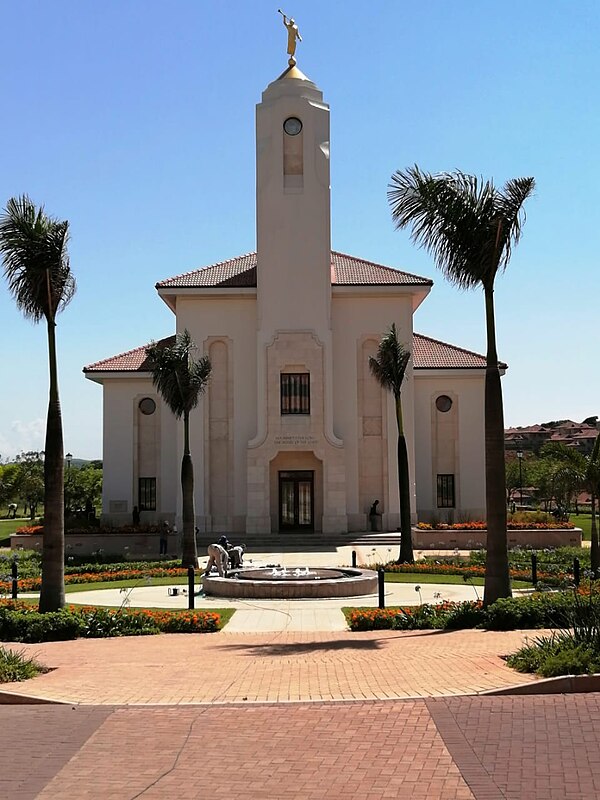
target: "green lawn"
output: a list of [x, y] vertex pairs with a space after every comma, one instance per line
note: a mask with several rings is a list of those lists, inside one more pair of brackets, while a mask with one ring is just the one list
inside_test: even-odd
[[10, 541], [9, 536], [19, 528], [30, 525], [34, 525], [38, 523], [32, 521], [27, 518], [19, 518], [15, 519], [0, 519], [0, 546], [10, 546]]
[[[395, 582], [421, 584], [462, 584], [466, 583], [478, 586], [484, 586], [484, 577], [474, 577], [465, 582], [462, 575], [407, 573], [385, 573], [385, 582]], [[530, 588], [532, 584], [530, 582], [518, 581], [513, 581], [511, 585], [515, 588]]]
[[[569, 517], [569, 521], [573, 523], [577, 527], [581, 528], [583, 532], [583, 539], [589, 541], [591, 538], [591, 514], [578, 514], [580, 515], [570, 514]], [[597, 518], [597, 525], [600, 521]]]
[[109, 589], [132, 588], [138, 587], [164, 585], [179, 585], [183, 584], [187, 586], [187, 576], [176, 576], [174, 577], [157, 577], [149, 578], [148, 581], [137, 579], [127, 579], [115, 581], [107, 581], [78, 584], [67, 584], [65, 587], [65, 593], [72, 593]]

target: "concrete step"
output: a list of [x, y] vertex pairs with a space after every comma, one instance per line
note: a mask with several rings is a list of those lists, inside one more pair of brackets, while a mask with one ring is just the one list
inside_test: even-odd
[[310, 549], [326, 548], [356, 545], [363, 547], [398, 546], [400, 542], [399, 532], [359, 532], [340, 534], [327, 534], [303, 532], [283, 533], [270, 533], [261, 534], [237, 533], [222, 534], [218, 533], [206, 534], [199, 534], [197, 538], [198, 548], [205, 548], [210, 544], [218, 541], [222, 535], [226, 535], [229, 540], [234, 543], [244, 542], [248, 550]]

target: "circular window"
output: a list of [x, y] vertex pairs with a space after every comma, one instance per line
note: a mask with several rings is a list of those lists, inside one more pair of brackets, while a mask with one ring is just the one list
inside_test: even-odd
[[445, 395], [441, 395], [437, 397], [436, 402], [436, 407], [439, 411], [444, 413], [449, 411], [453, 404], [452, 400], [449, 396]]
[[303, 126], [301, 120], [296, 117], [289, 117], [284, 121], [283, 126], [285, 133], [291, 136], [297, 136], [301, 131]]
[[146, 397], [140, 401], [138, 406], [141, 413], [145, 415], [150, 415], [154, 413], [156, 409], [156, 403], [152, 398]]

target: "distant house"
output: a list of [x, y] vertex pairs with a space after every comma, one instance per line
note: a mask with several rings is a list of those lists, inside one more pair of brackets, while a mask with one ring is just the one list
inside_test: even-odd
[[541, 426], [538, 424], [530, 426], [505, 429], [505, 449], [514, 451], [520, 449], [532, 452], [538, 453], [542, 446], [548, 442], [555, 442], [576, 449], [584, 455], [591, 453], [598, 432], [595, 426], [585, 423], [576, 423], [570, 420], [566, 420]]

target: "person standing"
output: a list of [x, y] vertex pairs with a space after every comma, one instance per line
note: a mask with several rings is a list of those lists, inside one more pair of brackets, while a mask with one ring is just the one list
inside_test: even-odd
[[159, 555], [167, 555], [168, 545], [168, 538], [170, 531], [170, 527], [168, 521], [165, 520], [162, 525], [160, 530], [159, 547]]

